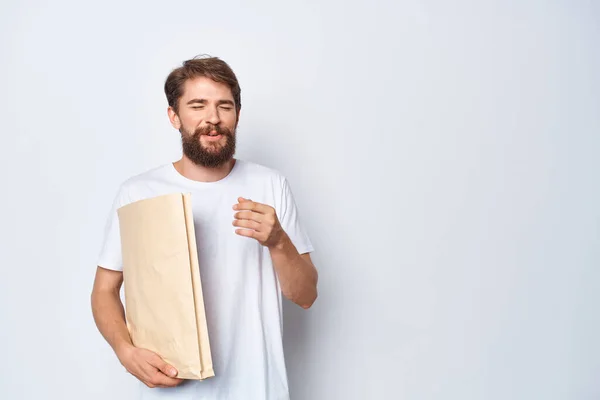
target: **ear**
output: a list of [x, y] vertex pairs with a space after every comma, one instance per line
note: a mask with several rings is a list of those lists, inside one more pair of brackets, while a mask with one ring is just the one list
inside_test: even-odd
[[240, 107], [237, 112], [236, 121], [236, 128], [239, 122], [241, 110], [241, 107]]
[[170, 106], [169, 106], [167, 110], [168, 116], [171, 124], [175, 129], [179, 130], [181, 127], [181, 122], [177, 114], [174, 109]]

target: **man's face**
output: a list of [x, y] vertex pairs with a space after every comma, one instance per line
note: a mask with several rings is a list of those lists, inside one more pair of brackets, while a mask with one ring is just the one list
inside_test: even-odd
[[200, 77], [185, 81], [183, 96], [179, 100], [179, 110], [178, 115], [169, 107], [169, 116], [174, 127], [181, 132], [183, 153], [197, 165], [214, 168], [222, 165], [231, 159], [235, 153], [236, 138], [235, 133], [238, 119], [232, 94], [228, 86], [205, 77]]

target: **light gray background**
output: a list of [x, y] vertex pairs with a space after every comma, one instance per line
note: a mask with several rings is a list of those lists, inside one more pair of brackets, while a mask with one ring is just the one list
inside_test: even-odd
[[169, 71], [196, 54], [206, 53], [221, 57], [233, 67], [243, 87], [238, 156], [276, 168], [289, 178], [304, 222], [316, 248], [314, 259], [320, 273], [320, 297], [308, 312], [286, 302], [284, 327], [286, 355], [292, 399], [600, 399], [599, 235], [600, 65], [600, 6], [595, 1], [349, 1], [149, 2], [65, 0], [49, 2], [3, 1], [0, 11], [0, 177], [1, 183], [0, 278], [0, 399], [131, 399], [137, 381], [125, 372], [93, 324], [89, 299], [105, 219], [118, 184], [127, 177], [179, 157], [179, 133], [169, 125], [162, 85]]

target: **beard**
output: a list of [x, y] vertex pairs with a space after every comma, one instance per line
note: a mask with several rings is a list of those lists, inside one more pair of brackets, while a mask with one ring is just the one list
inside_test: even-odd
[[[183, 153], [195, 164], [203, 167], [214, 168], [221, 166], [232, 159], [235, 153], [236, 147], [236, 139], [235, 130], [232, 132], [227, 128], [216, 125], [209, 125], [199, 128], [192, 134], [186, 131], [183, 127], [180, 129]], [[221, 144], [222, 138], [215, 142], [206, 142], [204, 145], [201, 141], [202, 135], [208, 135], [211, 131], [215, 131], [220, 134], [225, 138], [225, 144]]]

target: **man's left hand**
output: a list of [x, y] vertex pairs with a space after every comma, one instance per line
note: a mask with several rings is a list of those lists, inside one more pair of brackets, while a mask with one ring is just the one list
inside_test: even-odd
[[280, 224], [274, 208], [268, 205], [252, 201], [239, 196], [238, 203], [233, 206], [233, 209], [237, 211], [234, 215], [233, 225], [242, 228], [235, 231], [238, 235], [254, 238], [263, 245], [271, 248], [276, 246], [282, 242], [286, 235]]

